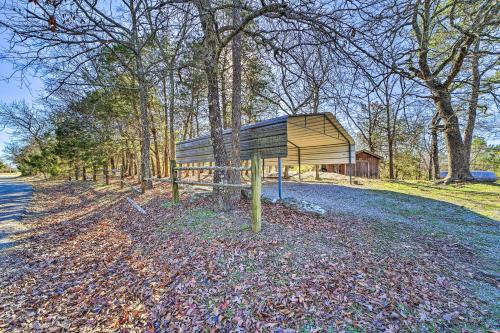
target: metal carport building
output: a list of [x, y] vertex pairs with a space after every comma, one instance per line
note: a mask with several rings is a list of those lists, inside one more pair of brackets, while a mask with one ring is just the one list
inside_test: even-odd
[[[250, 160], [252, 152], [259, 151], [266, 164], [278, 165], [279, 182], [281, 185], [281, 165], [298, 165], [300, 170], [300, 165], [339, 164], [355, 164], [355, 142], [349, 134], [331, 113], [320, 113], [316, 114], [292, 115], [278, 117], [253, 124], [242, 126], [240, 135], [241, 147], [241, 160]], [[178, 164], [214, 162], [212, 140], [208, 135], [176, 143], [176, 158]], [[223, 134], [227, 152], [231, 147], [231, 130], [225, 130]]]

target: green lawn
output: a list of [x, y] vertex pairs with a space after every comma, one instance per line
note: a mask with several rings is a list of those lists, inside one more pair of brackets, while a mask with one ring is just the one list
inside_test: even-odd
[[371, 189], [391, 191], [419, 197], [443, 201], [463, 207], [491, 219], [500, 220], [500, 183], [476, 183], [461, 185], [437, 185], [428, 181], [395, 181], [383, 180], [381, 181], [374, 181], [366, 182], [363, 186]]

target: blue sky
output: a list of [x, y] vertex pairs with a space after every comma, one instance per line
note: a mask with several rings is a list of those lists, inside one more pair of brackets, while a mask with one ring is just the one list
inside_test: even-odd
[[[25, 77], [22, 83], [19, 75], [10, 76], [14, 73], [13, 65], [2, 59], [0, 54], [0, 102], [11, 102], [15, 100], [20, 100], [24, 99], [28, 102], [32, 102], [41, 92], [42, 88], [42, 83], [40, 79], [36, 77]], [[0, 127], [0, 156], [4, 156], [3, 151], [6, 143], [11, 139], [11, 131], [7, 129], [2, 130]], [[5, 32], [0, 31], [0, 51], [8, 47]]]

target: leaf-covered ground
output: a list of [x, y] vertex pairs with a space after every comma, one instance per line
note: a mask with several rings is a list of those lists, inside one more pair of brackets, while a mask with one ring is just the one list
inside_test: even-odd
[[47, 331], [110, 332], [263, 332], [464, 331], [487, 330], [495, 326], [495, 314], [475, 298], [464, 281], [470, 273], [464, 263], [474, 260], [474, 253], [445, 243], [436, 244], [422, 238], [398, 238], [363, 220], [341, 217], [318, 218], [298, 213], [279, 205], [263, 205], [263, 233], [253, 234], [249, 227], [248, 202], [242, 201], [229, 213], [212, 212], [210, 198], [193, 201], [184, 196], [182, 205], [171, 204], [168, 185], [163, 185], [148, 193], [134, 197], [147, 211], [147, 215], [140, 214], [124, 198], [131, 193], [116, 186], [96, 186], [79, 183], [38, 182], [30, 217], [27, 221], [28, 231], [19, 235], [19, 246], [0, 255], [0, 331], [13, 332]]

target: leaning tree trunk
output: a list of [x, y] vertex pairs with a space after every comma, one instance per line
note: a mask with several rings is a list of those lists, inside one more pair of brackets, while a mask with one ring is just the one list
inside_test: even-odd
[[473, 179], [470, 173], [466, 147], [465, 146], [460, 131], [458, 118], [452, 107], [450, 93], [445, 90], [438, 90], [434, 95], [434, 101], [440, 116], [444, 124], [444, 133], [445, 141], [448, 152], [448, 174], [444, 181], [446, 183], [457, 181], [467, 181]]

